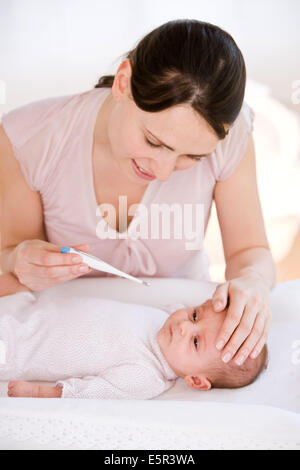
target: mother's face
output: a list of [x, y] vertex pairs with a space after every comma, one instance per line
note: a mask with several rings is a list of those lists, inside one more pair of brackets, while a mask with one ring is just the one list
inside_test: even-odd
[[177, 105], [162, 111], [153, 113], [143, 111], [137, 107], [131, 96], [130, 85], [131, 68], [129, 60], [125, 60], [120, 66], [114, 80], [109, 108], [107, 127], [108, 138], [111, 154], [122, 171], [123, 178], [125, 174], [134, 185], [147, 185], [149, 181], [137, 175], [133, 168], [133, 160], [145, 171], [161, 181], [166, 181], [173, 171], [184, 170], [194, 166], [202, 158], [214, 151], [219, 141], [215, 133], [205, 120], [201, 117], [188, 105]]

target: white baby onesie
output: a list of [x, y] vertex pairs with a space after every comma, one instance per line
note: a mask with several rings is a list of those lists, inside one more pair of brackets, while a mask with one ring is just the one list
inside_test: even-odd
[[0, 298], [0, 340], [4, 346], [5, 363], [0, 363], [0, 380], [30, 380], [55, 382], [63, 387], [62, 397], [115, 399], [119, 398], [130, 399], [147, 399], [157, 396], [172, 386], [177, 376], [170, 367], [164, 357], [157, 342], [156, 335], [169, 315], [166, 311], [153, 307], [93, 297], [76, 297], [61, 299], [54, 299], [45, 294], [37, 299], [31, 292], [22, 292]]

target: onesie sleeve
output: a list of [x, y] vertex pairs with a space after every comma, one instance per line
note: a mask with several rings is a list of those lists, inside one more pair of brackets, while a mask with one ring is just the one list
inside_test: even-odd
[[53, 165], [53, 154], [56, 150], [55, 129], [56, 114], [61, 108], [70, 98], [69, 96], [64, 96], [45, 99], [19, 107], [7, 113], [2, 116], [2, 126], [13, 147], [14, 154], [20, 165], [26, 181], [30, 188], [35, 191], [40, 191], [45, 183], [47, 178], [51, 176], [51, 172]]
[[251, 134], [253, 130], [254, 112], [252, 108], [248, 104], [244, 102], [240, 112], [236, 120], [230, 129], [228, 135], [217, 146], [216, 150], [208, 160], [210, 166], [216, 181], [223, 181], [230, 177], [234, 172], [244, 155]]
[[164, 379], [151, 370], [141, 366], [133, 364], [129, 366], [125, 365], [110, 368], [104, 376], [88, 376], [80, 378], [72, 378], [65, 380], [58, 380], [55, 385], [62, 387], [62, 393], [61, 398], [119, 399], [150, 399], [159, 395], [173, 385], [174, 381], [168, 381]]

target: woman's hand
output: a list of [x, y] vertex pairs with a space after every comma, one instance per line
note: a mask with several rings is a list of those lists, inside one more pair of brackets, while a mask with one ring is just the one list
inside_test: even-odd
[[[250, 275], [246, 275], [231, 280], [217, 286], [212, 301], [215, 311], [219, 312], [225, 309], [228, 303], [227, 314], [221, 329], [217, 337], [216, 344], [217, 349], [225, 349], [222, 353], [222, 361], [227, 362], [234, 358], [235, 362], [240, 365], [245, 361], [247, 357], [254, 358], [260, 353], [266, 341], [271, 322], [270, 297], [270, 292], [264, 284], [261, 278]], [[219, 308], [216, 302], [220, 302]]]
[[[26, 240], [19, 244], [12, 253], [12, 265], [11, 270], [21, 283], [33, 291], [40, 291], [46, 289], [55, 285], [60, 284], [87, 273], [92, 270], [87, 265], [81, 262], [80, 256], [74, 254], [60, 253], [60, 246], [41, 240]], [[71, 247], [87, 252], [89, 249], [88, 245], [79, 245]], [[83, 267], [87, 271], [81, 271]]]

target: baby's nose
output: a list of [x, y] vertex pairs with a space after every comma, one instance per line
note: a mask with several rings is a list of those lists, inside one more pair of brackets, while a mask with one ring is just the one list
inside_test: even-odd
[[181, 336], [185, 336], [190, 330], [191, 332], [191, 328], [193, 328], [193, 326], [190, 321], [182, 321], [179, 326], [179, 329]]

